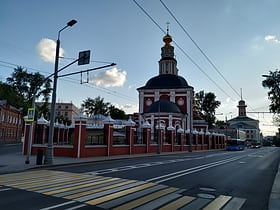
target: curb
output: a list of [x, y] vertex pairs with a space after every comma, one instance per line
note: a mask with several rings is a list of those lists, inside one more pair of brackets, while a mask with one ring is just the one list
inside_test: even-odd
[[276, 174], [272, 188], [270, 196], [268, 209], [271, 210], [279, 210], [280, 208], [280, 164], [279, 164], [277, 173]]

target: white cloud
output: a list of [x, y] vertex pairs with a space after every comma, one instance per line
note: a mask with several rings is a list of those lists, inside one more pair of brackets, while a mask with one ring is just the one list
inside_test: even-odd
[[277, 43], [275, 44], [280, 44], [280, 40], [277, 39], [276, 36], [272, 35], [268, 35], [263, 38], [268, 42]]
[[[55, 61], [56, 41], [50, 39], [44, 38], [37, 44], [37, 52], [40, 58], [47, 62], [49, 62], [54, 63]], [[60, 50], [59, 56], [62, 57], [64, 53], [64, 51], [61, 47]]]
[[138, 107], [139, 109], [138, 104], [128, 104], [122, 105], [114, 104], [114, 106], [118, 108], [123, 110], [123, 112], [124, 110], [126, 114], [130, 114], [135, 113], [139, 111], [138, 109]]
[[95, 85], [99, 86], [108, 87], [112, 87], [123, 86], [123, 85], [126, 80], [126, 75], [127, 75], [126, 71], [118, 71], [117, 67], [103, 72], [102, 72], [93, 76], [90, 80], [95, 83]]

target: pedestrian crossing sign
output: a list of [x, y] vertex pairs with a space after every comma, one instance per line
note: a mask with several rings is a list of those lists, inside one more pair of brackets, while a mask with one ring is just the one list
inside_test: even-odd
[[26, 121], [29, 122], [33, 122], [35, 117], [35, 108], [28, 108], [27, 119]]

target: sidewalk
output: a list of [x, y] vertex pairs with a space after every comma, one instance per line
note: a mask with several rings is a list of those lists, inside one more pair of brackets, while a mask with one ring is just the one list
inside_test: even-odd
[[[44, 168], [62, 165], [89, 163], [91, 162], [106, 161], [122, 159], [136, 158], [152, 156], [157, 156], [160, 154], [152, 153], [146, 154], [128, 155], [112, 156], [108, 157], [106, 156], [102, 157], [82, 158], [58, 157], [54, 157], [53, 165], [36, 165], [36, 156], [29, 156], [30, 164], [25, 164], [26, 157], [20, 153], [13, 153], [5, 155], [0, 155], [0, 174], [12, 173], [34, 168]], [[280, 210], [280, 163], [278, 169], [271, 192], [270, 196], [268, 210]], [[177, 154], [173, 152], [174, 153], [162, 153], [159, 155], [164, 155]]]
[[[29, 169], [38, 168], [44, 168], [65, 165], [78, 164], [94, 162], [105, 161], [124, 159], [136, 158], [154, 156], [158, 155], [160, 154], [153, 153], [143, 154], [129, 155], [109, 156], [111, 157], [105, 156], [98, 157], [82, 158], [60, 157], [54, 157], [52, 165], [36, 165], [36, 161], [37, 157], [35, 156], [30, 156], [29, 158], [30, 162], [29, 164], [25, 164], [26, 156], [21, 154], [22, 153], [10, 153], [12, 154], [8, 154], [0, 155], [0, 174], [17, 172]], [[164, 152], [166, 153], [162, 153], [159, 155], [164, 155], [177, 154], [174, 152]], [[187, 150], [186, 153], [188, 153]]]

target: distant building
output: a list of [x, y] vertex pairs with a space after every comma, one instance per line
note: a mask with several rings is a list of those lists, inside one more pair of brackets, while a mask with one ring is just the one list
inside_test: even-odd
[[[246, 116], [246, 107], [247, 107], [244, 100], [241, 99], [238, 104], [238, 116], [227, 121], [230, 127], [234, 128], [237, 130], [237, 134], [239, 133], [239, 129], [241, 131], [245, 131], [246, 133], [246, 139], [249, 145], [251, 144], [260, 143], [261, 143], [261, 136], [259, 126], [259, 121]], [[239, 136], [236, 137], [239, 138]]]
[[[80, 109], [76, 107], [73, 103], [56, 103], [55, 108], [55, 117], [62, 116], [69, 119], [73, 124], [74, 122], [74, 118], [75, 116], [80, 114]], [[40, 106], [44, 103], [40, 102], [38, 103], [35, 104], [39, 106]], [[48, 107], [49, 112], [50, 112], [51, 106], [51, 104], [49, 104]]]
[[22, 132], [23, 122], [22, 109], [18, 109], [8, 104], [6, 100], [0, 100], [0, 144], [3, 143], [8, 143], [21, 142]]

